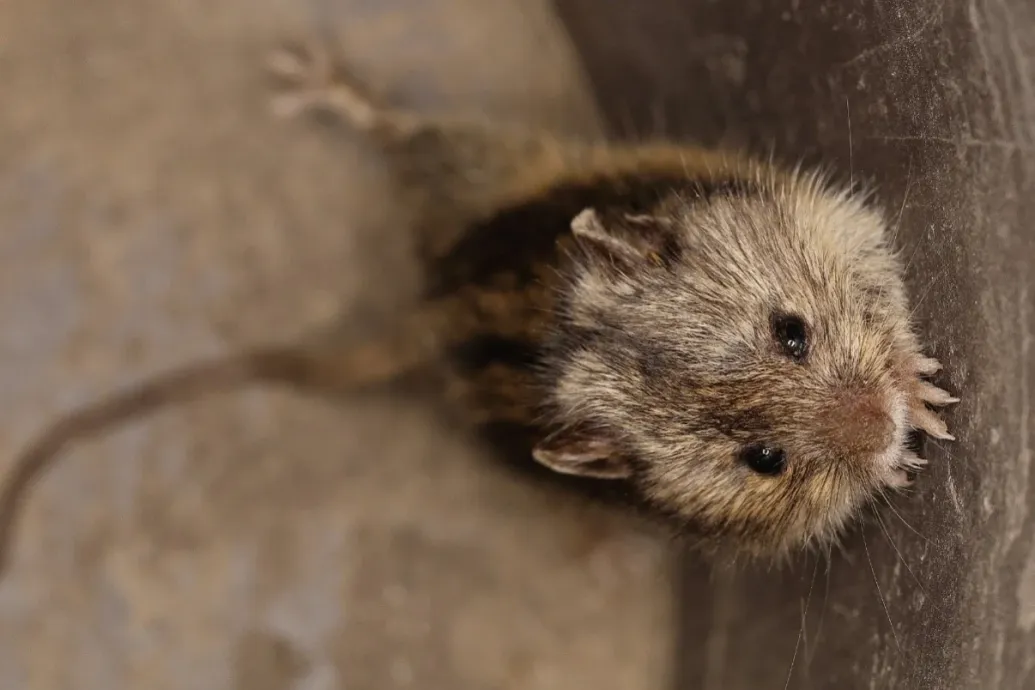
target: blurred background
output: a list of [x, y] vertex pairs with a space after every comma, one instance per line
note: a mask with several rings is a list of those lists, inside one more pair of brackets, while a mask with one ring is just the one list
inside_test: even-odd
[[345, 131], [271, 117], [263, 58], [283, 40], [317, 35], [333, 41], [353, 71], [392, 103], [427, 112], [477, 113], [582, 135], [633, 138], [662, 133], [827, 163], [873, 181], [898, 219], [919, 324], [931, 352], [949, 365], [942, 382], [965, 398], [949, 419], [960, 443], [926, 448], [933, 462], [914, 494], [849, 540], [829, 563], [805, 559], [773, 572], [713, 573], [665, 536], [627, 516], [544, 486], [515, 481], [488, 453], [439, 427], [429, 410], [399, 402], [340, 406], [269, 390], [232, 393], [164, 412], [69, 450], [33, 493], [19, 526], [12, 570], [0, 584], [0, 689], [479, 689], [1035, 688], [1035, 484], [1031, 464], [1035, 142], [1035, 10], [1027, 0], [898, 3], [782, 0], [644, 0], [629, 3], [580, 0], [149, 0], [6, 0], [0, 14], [0, 470], [46, 423], [103, 393], [177, 364], [308, 331], [341, 314], [387, 314], [405, 305], [418, 287], [405, 242], [406, 210], [392, 203], [378, 159]]

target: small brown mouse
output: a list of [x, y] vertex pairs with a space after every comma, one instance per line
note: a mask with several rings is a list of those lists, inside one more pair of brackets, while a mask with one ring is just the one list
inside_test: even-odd
[[383, 106], [337, 69], [324, 50], [277, 51], [271, 69], [291, 86], [272, 101], [277, 113], [288, 116], [314, 108], [328, 109], [379, 147], [398, 183], [399, 201], [418, 209], [415, 238], [428, 275], [424, 301], [378, 337], [352, 342], [332, 339], [268, 347], [172, 372], [59, 419], [13, 466], [0, 499], [0, 556], [6, 556], [18, 505], [32, 479], [65, 444], [172, 401], [244, 383], [276, 382], [313, 391], [358, 391], [425, 372], [438, 371], [439, 392], [473, 424], [511, 423], [531, 433], [526, 456], [559, 473], [627, 482], [646, 503], [702, 537], [702, 546], [750, 557], [781, 557], [802, 546], [830, 544], [868, 500], [911, 483], [911, 472], [925, 463], [907, 448], [907, 435], [915, 430], [949, 441], [953, 438], [931, 408], [959, 401], [923, 379], [941, 368], [921, 351], [913, 326], [899, 257], [890, 243], [887, 220], [865, 195], [832, 183], [828, 176], [734, 153], [667, 141], [624, 144], [565, 140], [542, 132], [478, 121], [432, 119]]

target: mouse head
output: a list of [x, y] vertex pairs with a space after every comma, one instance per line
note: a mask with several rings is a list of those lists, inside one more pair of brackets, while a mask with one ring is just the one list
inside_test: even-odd
[[857, 197], [826, 187], [820, 177], [771, 174], [713, 195], [674, 194], [644, 216], [588, 208], [571, 224], [576, 245], [549, 366], [556, 431], [535, 447], [536, 460], [563, 473], [633, 480], [647, 500], [712, 537], [754, 555], [774, 555], [834, 538], [859, 506], [879, 492], [908, 484], [907, 471], [921, 463], [905, 446], [922, 408], [934, 421], [924, 428], [948, 435], [918, 397], [918, 386], [937, 391], [917, 378], [925, 363], [912, 332], [899, 262], [886, 242], [884, 219]]

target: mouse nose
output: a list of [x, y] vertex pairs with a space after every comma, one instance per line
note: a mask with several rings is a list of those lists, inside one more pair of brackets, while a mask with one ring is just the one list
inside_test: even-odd
[[892, 442], [895, 428], [894, 422], [877, 399], [870, 395], [851, 395], [843, 398], [833, 405], [826, 414], [826, 426], [831, 442], [836, 446], [848, 452], [861, 454], [881, 452]]

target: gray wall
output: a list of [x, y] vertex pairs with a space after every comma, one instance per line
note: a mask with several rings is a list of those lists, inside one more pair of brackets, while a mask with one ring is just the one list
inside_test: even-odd
[[839, 170], [877, 183], [881, 200], [902, 217], [899, 239], [909, 260], [908, 281], [917, 302], [916, 318], [930, 350], [948, 366], [939, 379], [964, 399], [948, 416], [958, 444], [926, 443], [931, 468], [921, 476], [914, 495], [884, 510], [829, 563], [803, 559], [791, 571], [712, 576], [689, 556], [682, 577], [682, 686], [688, 688], [783, 688], [794, 659], [791, 688], [1035, 688], [1035, 481], [1032, 466], [1035, 303], [1035, 5], [1025, 0], [994, 2], [797, 2], [647, 0], [635, 3], [559, 0], [557, 4], [582, 54], [614, 134], [626, 137], [658, 132], [775, 151], [781, 157], [834, 162]]

